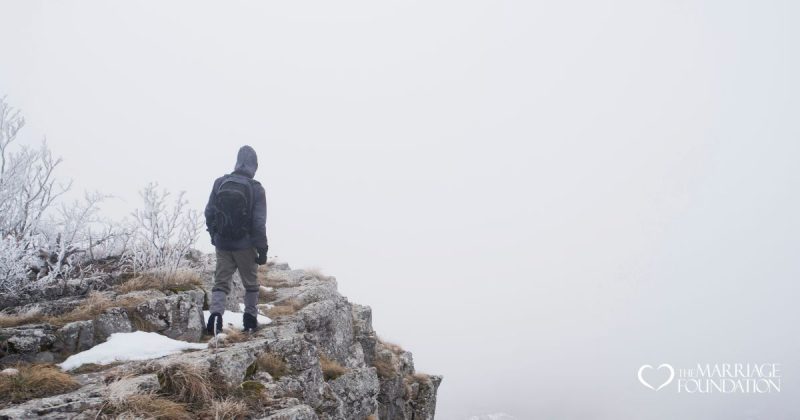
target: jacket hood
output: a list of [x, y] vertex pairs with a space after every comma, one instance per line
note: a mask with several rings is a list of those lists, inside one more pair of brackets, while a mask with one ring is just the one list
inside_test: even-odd
[[255, 151], [252, 147], [245, 145], [240, 148], [238, 152], [236, 165], [234, 171], [247, 176], [253, 178], [258, 167], [257, 156]]

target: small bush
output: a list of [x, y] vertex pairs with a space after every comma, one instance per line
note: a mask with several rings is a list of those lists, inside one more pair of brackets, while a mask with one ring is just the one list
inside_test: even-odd
[[340, 364], [335, 360], [328, 357], [324, 355], [320, 355], [320, 364], [325, 380], [333, 380], [346, 373], [347, 369]]
[[430, 381], [430, 377], [428, 374], [422, 373], [416, 373], [412, 375], [410, 375], [412, 380], [418, 383], [422, 384], [426, 384]]
[[399, 355], [405, 352], [405, 350], [400, 346], [396, 344], [379, 339], [379, 344], [393, 353], [397, 355]]
[[161, 393], [169, 396], [177, 402], [184, 403], [197, 407], [201, 407], [210, 401], [214, 395], [214, 391], [207, 372], [195, 365], [181, 363], [183, 364], [175, 364], [164, 367], [156, 373], [161, 387]]
[[0, 375], [0, 407], [25, 401], [35, 398], [40, 398], [65, 393], [76, 389], [81, 386], [69, 375], [50, 365], [26, 365], [20, 364], [13, 367], [17, 370], [16, 374]]
[[232, 398], [226, 398], [221, 400], [213, 400], [205, 410], [201, 413], [203, 418], [207, 418], [217, 420], [233, 420], [247, 418], [249, 411], [247, 404], [243, 401]]
[[381, 378], [390, 378], [398, 375], [398, 373], [393, 364], [391, 359], [375, 359], [373, 365], [376, 369], [377, 375]]
[[274, 353], [268, 352], [262, 354], [256, 359], [257, 368], [268, 373], [276, 380], [288, 373], [288, 368], [286, 363], [282, 357]]
[[115, 417], [128, 418], [125, 414], [131, 414], [138, 418], [159, 419], [189, 420], [195, 418], [187, 410], [186, 405], [172, 401], [166, 398], [160, 397], [154, 394], [149, 393], [129, 396], [125, 401], [113, 406], [110, 410], [104, 410]]

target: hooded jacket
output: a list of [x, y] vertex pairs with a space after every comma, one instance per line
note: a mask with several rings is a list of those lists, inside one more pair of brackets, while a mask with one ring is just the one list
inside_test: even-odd
[[[268, 248], [266, 232], [266, 200], [265, 191], [261, 184], [253, 178], [258, 167], [256, 151], [251, 146], [243, 146], [239, 150], [235, 167], [233, 172], [216, 179], [213, 185], [209, 199], [205, 209], [205, 216], [207, 228], [212, 238], [212, 242], [219, 250], [234, 251], [250, 248]], [[231, 176], [240, 177], [249, 180], [253, 193], [252, 225], [249, 233], [237, 240], [233, 240], [220, 237], [215, 228], [215, 210], [214, 205], [217, 191], [223, 180]]]

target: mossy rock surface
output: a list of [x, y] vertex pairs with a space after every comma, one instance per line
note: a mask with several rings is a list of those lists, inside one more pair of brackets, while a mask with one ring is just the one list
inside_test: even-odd
[[249, 380], [247, 381], [242, 382], [241, 386], [244, 391], [251, 392], [261, 392], [265, 390], [265, 385], [258, 381]]

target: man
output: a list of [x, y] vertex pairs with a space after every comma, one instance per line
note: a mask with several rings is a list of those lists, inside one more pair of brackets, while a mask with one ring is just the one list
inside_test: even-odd
[[245, 332], [254, 332], [257, 328], [259, 285], [257, 277], [257, 265], [266, 265], [268, 246], [266, 232], [266, 201], [264, 188], [253, 178], [258, 167], [256, 152], [251, 146], [244, 146], [239, 149], [234, 171], [215, 180], [205, 211], [206, 224], [211, 237], [211, 242], [216, 248], [216, 262], [215, 279], [210, 306], [210, 314], [207, 324], [207, 334], [215, 335], [222, 330], [222, 316], [225, 309], [227, 296], [230, 291], [232, 276], [237, 269], [245, 289], [243, 324]]

